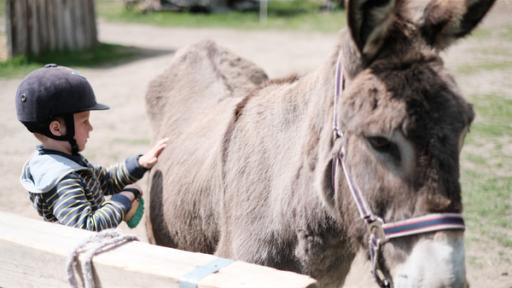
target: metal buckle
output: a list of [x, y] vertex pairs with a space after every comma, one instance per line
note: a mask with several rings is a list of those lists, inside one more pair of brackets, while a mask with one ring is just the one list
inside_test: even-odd
[[387, 239], [386, 238], [383, 227], [384, 223], [382, 219], [380, 217], [374, 216], [372, 215], [370, 219], [367, 220], [368, 222], [369, 231], [370, 235], [375, 235], [376, 239], [383, 240]]
[[370, 237], [369, 241], [370, 259], [371, 257], [372, 271], [373, 275], [379, 287], [386, 288], [390, 288], [390, 282], [387, 278], [384, 272], [379, 265], [379, 261], [381, 250], [382, 245], [387, 242], [383, 227], [384, 223], [382, 219], [378, 217], [372, 215], [372, 217], [366, 221], [368, 221], [368, 228]]

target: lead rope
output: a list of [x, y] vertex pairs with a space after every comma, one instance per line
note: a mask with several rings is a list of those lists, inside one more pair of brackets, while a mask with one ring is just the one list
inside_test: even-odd
[[337, 167], [342, 167], [349, 188], [361, 218], [365, 221], [369, 228], [370, 233], [369, 242], [369, 250], [372, 268], [372, 273], [378, 285], [383, 288], [390, 288], [390, 283], [386, 278], [379, 266], [379, 259], [381, 247], [386, 238], [382, 228], [383, 222], [380, 218], [375, 216], [371, 212], [356, 183], [352, 178], [346, 165], [343, 159], [346, 155], [345, 145], [346, 141], [338, 123], [338, 117], [337, 110], [339, 101], [345, 88], [345, 83], [344, 70], [340, 53], [337, 60], [335, 72], [334, 98], [333, 117], [333, 143], [337, 140], [343, 141], [340, 150], [335, 152], [334, 156], [335, 162], [332, 166], [332, 184], [335, 194], [337, 193], [338, 185], [336, 185], [337, 173]]
[[108, 229], [97, 233], [78, 245], [71, 253], [67, 260], [66, 271], [69, 285], [74, 288], [78, 288], [77, 276], [80, 263], [79, 258], [80, 254], [84, 254], [85, 258], [81, 266], [83, 277], [82, 281], [85, 288], [92, 288], [96, 287], [92, 268], [92, 258], [96, 255], [113, 249], [131, 241], [140, 240], [135, 236], [122, 234], [118, 231], [114, 229]]

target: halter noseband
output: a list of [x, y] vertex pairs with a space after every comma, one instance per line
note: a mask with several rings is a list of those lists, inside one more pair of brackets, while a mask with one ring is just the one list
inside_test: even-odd
[[346, 181], [361, 218], [365, 221], [370, 234], [369, 243], [369, 250], [372, 267], [372, 273], [378, 285], [384, 288], [390, 287], [391, 283], [381, 267], [379, 259], [382, 245], [392, 239], [431, 232], [446, 230], [465, 230], [465, 225], [462, 215], [458, 213], [441, 213], [429, 214], [412, 218], [405, 220], [388, 223], [384, 223], [382, 219], [372, 213], [366, 201], [357, 184], [354, 180], [344, 160], [346, 155], [346, 140], [338, 124], [337, 107], [345, 87], [345, 81], [340, 53], [336, 65], [334, 95], [333, 130], [333, 142], [338, 140], [343, 142], [340, 149], [334, 153], [333, 157], [335, 161], [332, 166], [332, 185], [335, 193], [337, 193], [338, 185], [336, 185], [337, 173], [337, 167], [341, 166], [345, 175]]

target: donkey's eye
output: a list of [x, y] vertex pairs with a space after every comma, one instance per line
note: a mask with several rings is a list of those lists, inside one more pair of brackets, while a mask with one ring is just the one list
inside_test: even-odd
[[380, 152], [385, 152], [390, 149], [392, 144], [390, 141], [383, 137], [379, 137], [377, 136], [375, 137], [368, 137], [367, 139], [369, 143], [370, 143], [372, 147]]
[[400, 154], [398, 146], [394, 143], [388, 140], [387, 138], [378, 136], [375, 136], [371, 137], [367, 137], [367, 140], [372, 147], [372, 148], [381, 153], [389, 154], [395, 158], [396, 160], [400, 160]]

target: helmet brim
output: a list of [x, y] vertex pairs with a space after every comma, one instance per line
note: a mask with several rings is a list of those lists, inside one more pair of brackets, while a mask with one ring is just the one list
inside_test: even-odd
[[106, 105], [99, 103], [97, 103], [92, 107], [87, 110], [106, 110], [110, 109], [110, 107]]

